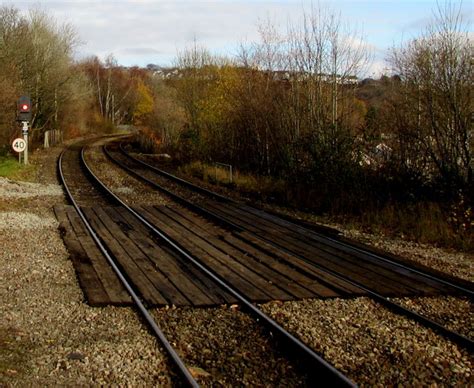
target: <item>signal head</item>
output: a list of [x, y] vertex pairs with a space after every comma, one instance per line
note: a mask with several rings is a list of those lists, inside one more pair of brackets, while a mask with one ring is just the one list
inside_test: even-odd
[[29, 96], [21, 96], [18, 100], [17, 104], [18, 108], [17, 113], [17, 120], [20, 121], [31, 121], [31, 100]]

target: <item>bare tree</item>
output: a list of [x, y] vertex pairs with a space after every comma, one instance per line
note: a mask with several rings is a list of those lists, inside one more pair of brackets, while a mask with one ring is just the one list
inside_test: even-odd
[[[352, 89], [340, 85], [350, 85], [365, 68], [370, 59], [370, 54], [367, 47], [363, 42], [362, 36], [358, 31], [343, 23], [341, 17], [319, 6], [311, 8], [309, 12], [304, 12], [302, 22], [290, 26], [288, 35], [289, 43], [289, 52], [288, 59], [290, 63], [289, 67], [298, 76], [293, 78], [293, 86], [298, 95], [301, 85], [305, 85], [305, 94], [307, 98], [307, 110], [310, 127], [323, 129], [329, 123], [337, 129], [338, 122], [343, 120], [345, 112], [340, 112], [338, 105], [341, 99], [345, 98], [346, 92]], [[301, 82], [302, 78], [306, 82]]]
[[[471, 127], [473, 106], [472, 96], [473, 78], [472, 65], [473, 49], [467, 26], [461, 15], [461, 6], [448, 1], [437, 8], [434, 20], [420, 37], [399, 48], [393, 48], [390, 59], [394, 72], [400, 75], [402, 82], [398, 91], [398, 104], [404, 113], [404, 128], [398, 129], [412, 141], [418, 143], [423, 151], [421, 155], [425, 155], [431, 163], [430, 174], [439, 175], [447, 184], [472, 182], [472, 146], [470, 138], [472, 131]], [[413, 159], [417, 159], [419, 155], [409, 155]]]

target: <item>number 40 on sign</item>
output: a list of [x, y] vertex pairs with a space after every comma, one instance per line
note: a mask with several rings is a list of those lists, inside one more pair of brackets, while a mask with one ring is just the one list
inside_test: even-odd
[[20, 138], [16, 138], [12, 143], [12, 147], [15, 152], [21, 152], [25, 151], [26, 147], [26, 142], [24, 139]]

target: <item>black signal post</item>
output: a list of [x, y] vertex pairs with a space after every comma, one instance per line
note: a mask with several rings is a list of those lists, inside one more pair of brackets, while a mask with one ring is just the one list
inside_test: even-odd
[[23, 125], [22, 129], [23, 135], [26, 145], [24, 152], [24, 164], [28, 164], [28, 130], [30, 121], [32, 117], [31, 100], [29, 96], [21, 96], [17, 102], [17, 121], [21, 121]]

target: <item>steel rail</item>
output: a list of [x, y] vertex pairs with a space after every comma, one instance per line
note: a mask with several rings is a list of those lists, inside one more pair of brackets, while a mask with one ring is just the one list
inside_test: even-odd
[[[158, 338], [182, 377], [187, 385], [196, 388], [200, 386], [190, 373], [186, 366], [177, 353], [166, 338], [164, 334], [146, 308], [133, 288], [124, 276], [115, 262], [111, 255], [103, 244], [101, 240], [94, 231], [81, 209], [75, 200], [64, 177], [62, 166], [63, 155], [69, 149], [65, 149], [61, 154], [58, 163], [60, 178], [65, 189], [68, 197], [95, 243], [110, 264], [117, 276], [133, 300], [143, 318], [145, 319], [154, 334]], [[83, 149], [82, 147], [81, 157], [84, 162]], [[86, 166], [87, 169], [90, 173], [90, 169]]]
[[120, 143], [119, 148], [122, 153], [129, 158], [165, 177], [175, 181], [196, 191], [215, 198], [224, 202], [238, 203], [237, 202], [227, 197], [204, 188], [194, 184], [184, 179], [178, 177], [140, 160], [141, 159], [136, 158], [125, 151], [123, 147], [123, 143]]
[[[298, 224], [287, 220], [281, 220], [289, 224], [293, 227], [300, 228], [310, 232], [315, 235], [317, 241], [335, 248], [341, 249], [349, 253], [356, 252], [360, 254], [369, 256], [376, 260], [381, 261], [411, 272], [454, 289], [468, 297], [474, 300], [474, 291], [466, 288], [460, 285], [425, 272], [375, 253], [363, 249], [347, 243], [305, 228]], [[186, 186], [193, 190], [213, 197], [221, 201], [238, 204], [235, 200], [201, 187], [167, 172], [157, 168], [127, 153], [123, 147], [122, 143], [120, 143], [119, 149], [124, 155], [133, 160], [159, 174]], [[202, 211], [210, 213], [208, 210], [202, 209]], [[258, 209], [252, 208], [257, 211], [263, 211]], [[213, 215], [214, 218], [220, 216]], [[249, 204], [245, 206], [251, 207]], [[239, 225], [238, 228], [243, 229]]]
[[373, 257], [374, 259], [382, 261], [388, 263], [417, 274], [433, 281], [437, 282], [461, 292], [471, 299], [474, 299], [474, 291], [468, 289], [460, 285], [451, 282], [433, 275], [390, 259], [377, 254], [352, 245], [346, 242], [340, 241], [331, 237], [327, 236], [321, 236], [326, 239], [336, 244], [341, 245], [351, 250]]
[[[401, 305], [355, 281], [344, 275], [321, 264], [318, 264], [288, 249], [272, 240], [260, 235], [255, 235], [259, 238], [267, 243], [280, 249], [330, 274], [335, 277], [348, 283], [364, 291], [376, 300], [393, 311], [406, 316], [436, 331], [446, 337], [466, 348], [472, 352], [474, 349], [474, 342], [470, 339], [441, 325], [434, 321], [421, 315], [414, 311], [406, 308]], [[135, 172], [132, 173], [148, 183], [151, 183], [155, 186], [160, 186]], [[193, 207], [197, 206], [192, 204], [184, 198], [180, 197], [183, 204], [188, 204]], [[230, 227], [234, 224], [221, 217], [218, 216], [222, 222], [227, 222]], [[127, 171], [134, 171], [129, 168], [125, 166]], [[239, 230], [245, 229], [239, 226]], [[213, 213], [206, 210], [207, 213]], [[124, 164], [116, 162], [120, 165]], [[164, 191], [169, 191], [163, 188]]]
[[141, 175], [120, 161], [113, 157], [105, 144], [103, 150], [106, 156], [113, 162], [132, 175], [152, 186], [182, 205], [208, 217], [211, 218], [221, 224], [231, 228], [235, 230], [243, 231], [245, 229], [240, 226], [202, 207], [191, 202], [177, 194], [152, 181]]
[[[356, 252], [361, 255], [356, 256], [363, 259], [364, 259], [364, 255], [391, 265], [416, 274], [443, 285], [454, 289], [470, 298], [474, 298], [474, 292], [462, 286], [422, 271], [394, 260], [387, 258], [383, 256], [355, 246], [343, 241], [340, 241], [334, 238], [320, 234], [314, 231], [309, 231], [314, 235], [313, 240], [334, 248], [338, 248], [347, 253], [352, 253]], [[287, 220], [281, 220], [293, 227], [296, 226], [297, 230], [301, 229], [308, 232], [308, 229]], [[255, 209], [258, 213], [263, 210]], [[246, 205], [246, 206], [250, 207], [252, 206]]]
[[[299, 353], [299, 357], [303, 356], [303, 360], [307, 368], [306, 372], [319, 384], [324, 383], [332, 383], [342, 386], [355, 387], [356, 385], [343, 374], [300, 340], [288, 332], [275, 321], [259, 309], [249, 300], [225, 280], [216, 274], [209, 268], [203, 264], [177, 242], [155, 226], [144, 217], [125, 203], [102, 183], [93, 173], [87, 165], [86, 166], [99, 185], [119, 202], [125, 208], [172, 248], [210, 278], [227, 292], [236, 298], [250, 315], [259, 322], [262, 322], [271, 333], [276, 335], [280, 340], [290, 347], [293, 353]], [[103, 147], [105, 151], [107, 147]]]

